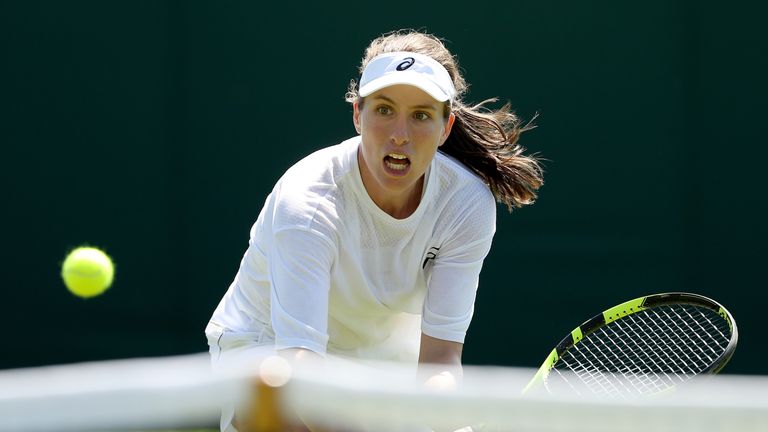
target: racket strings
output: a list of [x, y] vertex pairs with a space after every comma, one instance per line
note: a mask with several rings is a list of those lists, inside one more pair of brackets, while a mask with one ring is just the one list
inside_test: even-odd
[[[707, 361], [701, 355], [708, 357], [710, 364], [714, 359], [706, 355], [707, 342], [704, 341], [699, 337], [701, 344], [698, 344], [694, 338], [698, 335], [697, 331], [693, 329], [691, 325], [681, 318], [680, 315], [675, 313], [675, 318], [671, 317], [667, 311], [663, 311], [665, 316], [668, 320], [661, 321], [669, 327], [674, 327], [673, 334], [680, 335], [678, 342], [685, 349], [681, 351], [690, 362], [686, 364], [692, 364], [694, 369], [701, 365], [706, 365]], [[697, 346], [705, 348], [697, 351], [694, 347]], [[701, 370], [694, 370], [693, 373], [697, 373]], [[684, 328], [679, 324], [684, 324]]]
[[[633, 373], [641, 373], [646, 370], [649, 362], [653, 364], [652, 370], [659, 371], [669, 378], [664, 368], [660, 363], [665, 364], [671, 363], [672, 360], [667, 350], [663, 349], [659, 346], [660, 341], [659, 334], [652, 326], [655, 322], [651, 321], [643, 323], [637, 322], [636, 317], [631, 316], [627, 317], [632, 319], [629, 324], [624, 325], [620, 322], [617, 322], [615, 327], [622, 331], [619, 337], [633, 342], [637, 342], [636, 347], [631, 353], [644, 353], [655, 352], [659, 354], [659, 357], [650, 356], [636, 357], [640, 362], [636, 362], [637, 366]], [[647, 328], [644, 324], [648, 324]]]
[[[656, 334], [663, 336], [658, 338], [657, 344], [660, 350], [669, 356], [669, 364], [677, 366], [676, 374], [693, 374], [697, 373], [694, 360], [687, 351], [679, 348], [686, 345], [684, 341], [673, 340], [671, 337], [664, 337], [663, 335], [674, 335], [677, 330], [674, 329], [665, 322], [659, 319]], [[658, 314], [655, 314], [658, 319]]]
[[[688, 354], [696, 357], [703, 365], [703, 369], [697, 370], [696, 374], [701, 372], [715, 362], [720, 355], [727, 347], [729, 336], [724, 335], [726, 330], [730, 335], [730, 330], [726, 322], [718, 317], [718, 321], [714, 322], [699, 309], [694, 309], [695, 315], [691, 313], [692, 309], [682, 309], [686, 316], [682, 318], [677, 310], [672, 309], [668, 311], [664, 311], [666, 319], [661, 322], [672, 323], [689, 344], [685, 344]], [[674, 314], [679, 320], [674, 320], [670, 317], [670, 313]], [[683, 324], [685, 329], [681, 328], [679, 324]], [[721, 327], [725, 324], [725, 328]], [[706, 359], [702, 358], [703, 355]]]
[[[698, 318], [694, 318], [688, 310], [684, 310], [684, 311], [689, 319], [682, 320], [682, 322], [687, 324], [689, 323], [698, 328], [691, 333], [703, 344], [702, 346], [709, 349], [709, 353], [708, 355], [705, 350], [704, 354], [709, 358], [710, 362], [714, 362], [719, 355], [726, 347], [729, 339], [708, 317], [697, 310], [696, 312], [700, 315]], [[712, 328], [719, 334], [717, 335], [710, 335], [708, 329]], [[709, 340], [705, 340], [703, 336], [710, 336]], [[707, 326], [703, 326], [703, 322], [706, 322]], [[712, 344], [713, 342], [717, 348], [713, 347]]]
[[[617, 394], [622, 392], [619, 386], [627, 387], [608, 367], [605, 361], [609, 361], [605, 356], [592, 354], [592, 347], [586, 345], [582, 347], [588, 353], [583, 353], [582, 357], [576, 363], [570, 363], [568, 358], [561, 359], [566, 365], [569, 370], [579, 372], [578, 376], [582, 382], [604, 394]], [[606, 374], [611, 375], [611, 379], [607, 379]], [[571, 384], [571, 386], [579, 393], [575, 386]], [[566, 379], [562, 373], [561, 378]], [[599, 350], [598, 346], [594, 347]]]
[[731, 331], [727, 322], [717, 312], [697, 306], [677, 304], [661, 306], [626, 316], [594, 331], [563, 354], [555, 366], [558, 378], [575, 390], [579, 388], [600, 395], [636, 395], [658, 393], [707, 370], [725, 350], [729, 342]]
[[[609, 378], [619, 383], [623, 388], [631, 393], [642, 390], [644, 384], [636, 379], [621, 379], [630, 377], [634, 378], [634, 373], [640, 369], [635, 360], [628, 349], [631, 347], [619, 345], [617, 342], [625, 339], [615, 337], [616, 333], [611, 329], [600, 329], [606, 334], [604, 338], [596, 339], [595, 344], [601, 355], [605, 356], [606, 360], [605, 366], [611, 371]], [[624, 393], [615, 385], [613, 393]], [[613, 331], [613, 335], [608, 333]], [[611, 353], [616, 353], [616, 355], [611, 355]], [[633, 389], [628, 389], [630, 385]], [[600, 376], [598, 373], [594, 375]]]
[[[617, 322], [616, 328], [605, 328], [604, 333], [611, 335], [605, 340], [617, 346], [621, 346], [619, 342], [627, 342], [617, 358], [621, 359], [625, 355], [632, 367], [620, 368], [620, 373], [634, 384], [634, 388], [640, 393], [646, 393], [655, 389], [661, 389], [675, 381], [661, 367], [658, 360], [652, 357], [645, 359], [634, 354], [643, 353], [659, 350], [658, 342], [651, 337], [644, 327], [627, 325]], [[658, 373], [647, 373], [647, 365], [650, 361], [657, 371], [662, 371], [663, 377]]]
[[[665, 388], [669, 383], [660, 382], [661, 378], [656, 374], [643, 373], [645, 366], [634, 354], [638, 352], [643, 352], [653, 348], [648, 345], [647, 340], [642, 337], [633, 329], [617, 325], [616, 328], [602, 328], [597, 331], [603, 333], [600, 337], [594, 338], [594, 345], [599, 349], [599, 355], [604, 356], [604, 361], [599, 361], [603, 368], [591, 371], [589, 379], [582, 380], [590, 389], [598, 389], [597, 393], [611, 395], [638, 394], [653, 392]], [[585, 357], [596, 355], [588, 344], [582, 348], [587, 352], [581, 352]], [[578, 371], [583, 376], [584, 369], [579, 367]], [[600, 382], [599, 388], [593, 384]], [[607, 387], [610, 391], [604, 391]], [[669, 376], [666, 380], [671, 381]]]
[[[688, 350], [679, 348], [685, 347], [689, 349], [689, 345], [684, 340], [675, 337], [683, 334], [681, 328], [674, 329], [670, 327], [668, 321], [664, 319], [655, 311], [648, 311], [647, 313], [652, 319], [645, 322], [648, 326], [647, 332], [646, 330], [642, 336], [652, 341], [659, 355], [666, 357], [665, 365], [668, 365], [671, 372], [675, 374], [679, 377], [680, 374], [695, 374], [699, 372], [694, 365], [695, 361], [689, 355]], [[666, 370], [661, 366], [656, 364], [655, 370]], [[632, 323], [640, 326], [644, 323], [636, 323]], [[628, 318], [635, 318], [630, 315]]]

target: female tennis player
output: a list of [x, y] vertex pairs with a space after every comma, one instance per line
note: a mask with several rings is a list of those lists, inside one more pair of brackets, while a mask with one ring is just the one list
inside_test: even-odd
[[[229, 354], [267, 347], [293, 359], [314, 355], [441, 364], [454, 371], [460, 371], [463, 342], [470, 322], [482, 264], [495, 234], [496, 200], [512, 208], [532, 203], [543, 180], [540, 164], [516, 143], [524, 128], [507, 105], [498, 110], [464, 104], [462, 97], [467, 87], [454, 57], [436, 36], [411, 31], [388, 34], [374, 40], [366, 50], [359, 80], [352, 81], [347, 97], [353, 108], [353, 122], [359, 136], [313, 153], [290, 168], [275, 185], [250, 233], [250, 242], [237, 275], [215, 311], [206, 330], [215, 366]], [[227, 431], [229, 419], [222, 418], [222, 428]]]

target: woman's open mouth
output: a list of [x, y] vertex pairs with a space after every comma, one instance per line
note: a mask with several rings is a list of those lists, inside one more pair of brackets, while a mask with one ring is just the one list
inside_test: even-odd
[[391, 153], [386, 155], [383, 160], [385, 169], [390, 175], [397, 176], [401, 176], [405, 175], [408, 171], [410, 167], [410, 161], [407, 156], [401, 154], [395, 153]]

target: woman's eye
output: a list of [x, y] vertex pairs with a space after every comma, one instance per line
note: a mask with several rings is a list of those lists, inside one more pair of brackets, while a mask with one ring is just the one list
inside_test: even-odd
[[389, 107], [385, 106], [378, 106], [376, 110], [378, 114], [385, 115], [387, 115], [391, 113], [391, 109]]
[[425, 112], [417, 112], [414, 114], [414, 118], [418, 120], [427, 120], [431, 118], [429, 114]]

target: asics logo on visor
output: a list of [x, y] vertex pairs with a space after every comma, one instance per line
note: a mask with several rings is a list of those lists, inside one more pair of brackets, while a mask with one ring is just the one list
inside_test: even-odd
[[403, 62], [400, 63], [396, 68], [397, 71], [403, 71], [409, 68], [415, 63], [415, 59], [412, 57], [406, 57]]

